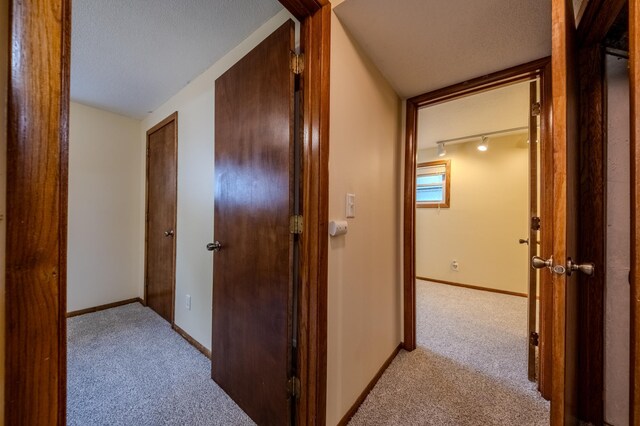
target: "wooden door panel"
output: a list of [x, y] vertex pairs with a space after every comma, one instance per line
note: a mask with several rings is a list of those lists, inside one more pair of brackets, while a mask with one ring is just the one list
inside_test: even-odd
[[147, 132], [147, 201], [146, 246], [145, 299], [147, 305], [169, 322], [173, 324], [175, 271], [175, 234], [177, 190], [177, 112]]
[[[554, 201], [553, 216], [553, 264], [561, 267], [567, 264], [567, 258], [577, 254], [577, 150], [578, 130], [575, 55], [575, 27], [572, 0], [552, 0], [552, 87], [553, 109], [553, 197]], [[551, 411], [551, 423], [556, 425], [577, 423], [577, 408], [576, 369], [577, 359], [577, 313], [578, 297], [575, 274], [571, 278], [566, 274], [543, 271], [543, 273], [552, 273], [553, 298], [552, 353], [553, 361]]]
[[215, 88], [215, 173], [216, 181], [214, 227], [214, 237], [223, 245], [214, 260], [212, 356], [212, 377], [253, 420], [260, 424], [287, 424], [291, 421], [286, 381], [290, 377], [292, 244], [289, 223], [293, 205], [293, 101], [294, 79], [289, 67], [294, 34], [293, 21], [288, 21], [217, 80]]

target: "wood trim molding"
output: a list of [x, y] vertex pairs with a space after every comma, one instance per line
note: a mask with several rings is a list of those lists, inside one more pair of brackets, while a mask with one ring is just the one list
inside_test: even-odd
[[607, 198], [606, 165], [607, 137], [606, 110], [606, 92], [604, 50], [598, 43], [578, 50], [578, 76], [580, 96], [589, 101], [579, 103], [579, 147], [578, 162], [579, 174], [578, 209], [581, 213], [578, 223], [578, 248], [577, 259], [595, 263], [595, 273], [591, 276], [579, 273], [577, 277], [579, 304], [578, 320], [580, 325], [578, 332], [578, 371], [586, 373], [578, 375], [578, 415], [581, 421], [600, 425], [604, 420], [604, 320], [606, 269], [606, 202]]
[[211, 359], [211, 352], [180, 327], [176, 324], [174, 322], [171, 326], [174, 331], [176, 332], [190, 344], [194, 347], [209, 359]]
[[68, 312], [66, 315], [67, 318], [78, 316], [90, 313], [93, 313], [125, 305], [134, 303], [138, 303], [143, 304], [142, 298], [137, 297], [133, 298], [92, 307], [74, 311]]
[[287, 8], [290, 13], [296, 17], [299, 21], [303, 21], [307, 18], [314, 15], [317, 12], [324, 6], [329, 4], [329, 0], [280, 0], [280, 3]]
[[68, 134], [71, 13], [70, 0], [35, 0], [27, 2], [14, 0], [10, 5], [10, 61], [8, 97], [6, 277], [6, 338], [4, 424], [66, 425], [66, 287], [68, 171]]
[[406, 102], [413, 104], [419, 108], [429, 105], [433, 105], [458, 98], [475, 93], [479, 93], [499, 87], [508, 84], [526, 80], [538, 76], [538, 70], [544, 68], [546, 64], [550, 62], [551, 57], [546, 57], [510, 68], [466, 81], [410, 98]]
[[585, 0], [586, 6], [580, 17], [577, 32], [578, 43], [582, 46], [586, 47], [601, 43], [615, 22], [616, 19], [627, 3], [627, 0]]
[[525, 293], [516, 292], [505, 290], [497, 289], [481, 286], [466, 284], [443, 280], [418, 276], [417, 275], [416, 279], [429, 282], [448, 285], [458, 287], [489, 292], [526, 298], [529, 296]]
[[[546, 400], [551, 400], [552, 356], [552, 312], [553, 300], [551, 274], [539, 274], [540, 315], [539, 336], [539, 352], [540, 356], [538, 378], [538, 389]], [[553, 148], [551, 143], [552, 139], [552, 121], [553, 113], [552, 108], [543, 108], [541, 120], [541, 131], [539, 136], [541, 141], [549, 141], [541, 144], [540, 151], [540, 204], [539, 208], [541, 224], [551, 224], [553, 219]], [[545, 67], [541, 77], [541, 99], [542, 105], [551, 105], [552, 99], [551, 74], [551, 66], [550, 61]], [[552, 253], [553, 248], [552, 233], [552, 227], [544, 225], [541, 228], [540, 253]]]
[[[421, 108], [472, 94], [479, 93], [508, 84], [526, 80], [539, 76], [543, 82], [543, 88], [550, 84], [550, 78], [545, 79], [544, 75], [549, 72], [551, 57], [546, 57], [518, 66], [413, 97], [406, 101], [406, 114], [404, 178], [403, 225], [403, 270], [404, 348], [408, 351], [414, 351], [416, 334], [415, 325], [415, 219], [415, 186], [417, 143], [416, 144], [418, 112]], [[543, 138], [551, 135], [543, 129], [549, 129], [551, 116], [549, 112], [552, 99], [543, 97], [542, 128], [541, 140], [551, 141]], [[544, 200], [540, 201], [544, 207]]]
[[337, 426], [346, 426], [356, 413], [369, 394], [373, 389], [383, 374], [403, 347], [403, 343], [400, 343], [384, 363], [379, 370], [356, 400], [351, 407], [339, 422]]
[[303, 143], [302, 152], [303, 232], [300, 239], [300, 286], [298, 319], [300, 332], [298, 336], [297, 372], [301, 385], [301, 395], [295, 408], [297, 424], [313, 425], [324, 425], [326, 421], [327, 367], [327, 282], [328, 260], [328, 185], [330, 62], [331, 4], [325, 0], [279, 0], [283, 5], [301, 21], [301, 48], [304, 54], [304, 69], [301, 77], [303, 116], [302, 123]]
[[640, 51], [640, 0], [629, 0], [629, 31], [630, 53], [629, 63], [630, 67], [630, 117], [631, 135], [630, 152], [631, 174], [631, 272], [630, 311], [631, 315], [630, 324], [630, 413], [629, 424], [636, 426], [640, 425], [640, 240], [640, 102], [640, 55], [636, 54]]

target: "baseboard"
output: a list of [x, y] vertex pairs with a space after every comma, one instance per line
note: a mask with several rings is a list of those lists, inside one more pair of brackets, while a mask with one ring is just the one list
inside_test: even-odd
[[67, 313], [66, 316], [68, 318], [77, 316], [89, 313], [92, 313], [121, 306], [133, 303], [143, 303], [140, 297], [124, 300], [102, 305], [97, 306], [80, 310], [72, 311]]
[[172, 324], [172, 329], [180, 335], [189, 343], [202, 353], [208, 358], [211, 359], [211, 353], [208, 349], [198, 342], [191, 336], [185, 331], [175, 324]]
[[521, 297], [529, 297], [526, 293], [513, 292], [505, 290], [496, 289], [485, 287], [473, 285], [452, 282], [443, 280], [424, 277], [416, 276], [416, 279], [442, 284], [459, 287], [472, 289], [477, 290], [503, 294]]
[[377, 373], [370, 382], [357, 399], [352, 406], [343, 417], [338, 424], [338, 426], [343, 426], [347, 425], [352, 418], [356, 413], [368, 395], [377, 383], [380, 378], [385, 371], [402, 348], [404, 343], [400, 343], [396, 348], [391, 355], [385, 362]]

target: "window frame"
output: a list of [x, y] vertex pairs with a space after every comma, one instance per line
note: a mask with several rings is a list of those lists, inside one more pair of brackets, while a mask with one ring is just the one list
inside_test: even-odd
[[[415, 204], [416, 208], [450, 208], [450, 193], [451, 171], [451, 159], [447, 160], [438, 160], [418, 163], [416, 169], [416, 176], [415, 180], [416, 190], [416, 200]], [[444, 182], [443, 186], [444, 194], [444, 202], [417, 201], [417, 193], [418, 187], [417, 180], [419, 176], [417, 172], [419, 168], [430, 167], [435, 167], [438, 166], [445, 166]]]

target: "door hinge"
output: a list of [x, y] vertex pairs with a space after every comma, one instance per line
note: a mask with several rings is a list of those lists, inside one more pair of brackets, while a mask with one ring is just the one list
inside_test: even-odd
[[301, 387], [299, 378], [295, 377], [292, 377], [288, 380], [287, 385], [287, 391], [289, 396], [298, 399], [300, 398]]
[[291, 59], [290, 66], [291, 70], [294, 74], [298, 75], [302, 73], [304, 69], [304, 55], [302, 54], [296, 54], [292, 52], [291, 55]]
[[536, 332], [531, 332], [529, 339], [530, 345], [535, 346], [539, 346], [539, 334]]
[[534, 231], [540, 230], [541, 226], [541, 221], [540, 217], [537, 217], [535, 216], [531, 218], [531, 230], [536, 230]]
[[290, 233], [293, 234], [302, 234], [303, 230], [303, 217], [300, 215], [295, 215], [290, 217]]
[[531, 108], [532, 114], [532, 116], [539, 116], [541, 113], [541, 103], [539, 102], [535, 102], [537, 103], [532, 104]]

